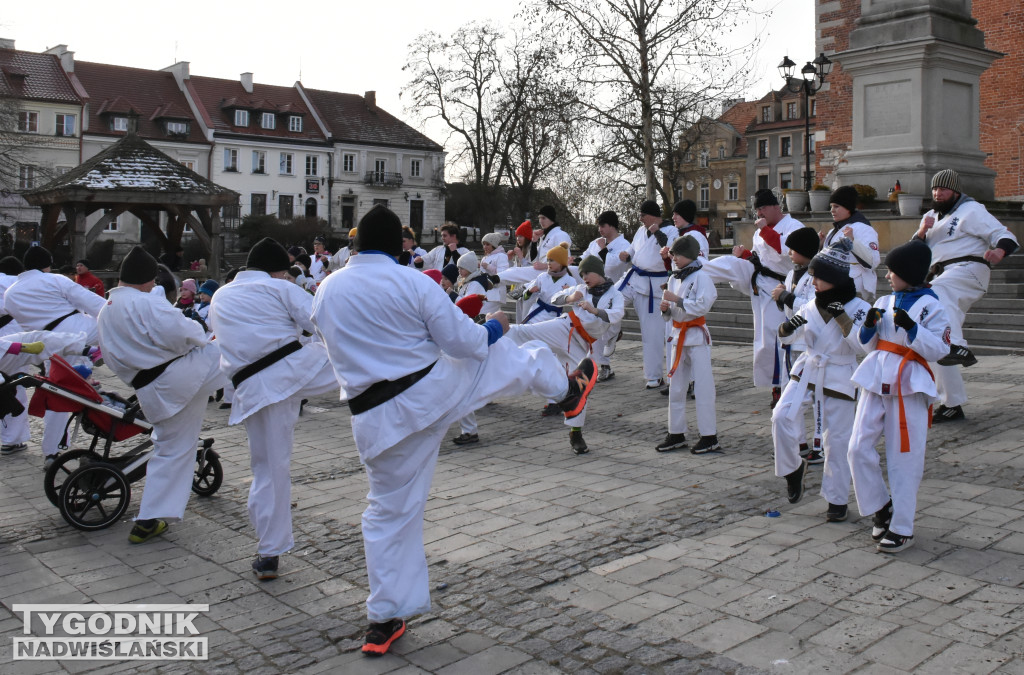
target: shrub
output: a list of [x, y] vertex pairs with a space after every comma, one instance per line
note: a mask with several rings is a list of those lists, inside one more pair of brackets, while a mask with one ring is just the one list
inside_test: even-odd
[[869, 185], [861, 184], [855, 184], [852, 186], [858, 194], [860, 203], [863, 204], [875, 201], [877, 197], [877, 193], [876, 189]]

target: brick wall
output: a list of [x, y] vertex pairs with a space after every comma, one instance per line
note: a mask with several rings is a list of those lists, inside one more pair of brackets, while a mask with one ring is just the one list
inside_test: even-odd
[[[834, 61], [831, 73], [826, 80], [828, 86], [817, 93], [817, 115], [814, 121], [816, 129], [825, 131], [825, 139], [821, 140], [819, 132], [815, 156], [816, 168], [815, 173], [821, 183], [831, 186], [837, 167], [843, 162], [852, 142], [852, 80], [842, 69], [841, 65]], [[855, 20], [861, 16], [861, 0], [816, 0], [816, 51], [825, 53], [829, 56], [848, 49], [850, 32], [855, 28]]]

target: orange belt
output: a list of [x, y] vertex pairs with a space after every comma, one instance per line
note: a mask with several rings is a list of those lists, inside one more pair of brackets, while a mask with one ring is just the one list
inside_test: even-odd
[[685, 344], [685, 335], [688, 329], [692, 327], [706, 326], [706, 320], [704, 315], [695, 319], [687, 321], [677, 321], [673, 320], [673, 327], [680, 329], [679, 337], [677, 341], [673, 363], [668, 375], [671, 379], [681, 359], [682, 351]]
[[[934, 375], [924, 358], [908, 347], [891, 342], [879, 339], [877, 345], [877, 350], [893, 353], [902, 357], [897, 374], [897, 394], [899, 401], [900, 447], [901, 453], [910, 452], [909, 441], [909, 434], [902, 393], [902, 373], [906, 364], [911, 361], [917, 362], [925, 368], [934, 381]], [[932, 409], [929, 405], [928, 414], [928, 427], [931, 428], [932, 418]]]
[[570, 309], [567, 313], [570, 319], [571, 325], [572, 326], [569, 333], [569, 340], [568, 344], [571, 345], [572, 336], [574, 331], [578, 332], [580, 336], [587, 344], [592, 346], [596, 339], [587, 332], [583, 326], [579, 318], [574, 311]]

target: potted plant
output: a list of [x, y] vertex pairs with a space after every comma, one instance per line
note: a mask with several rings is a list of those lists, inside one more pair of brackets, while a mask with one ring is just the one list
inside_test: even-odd
[[802, 212], [806, 210], [808, 206], [808, 191], [792, 189], [784, 189], [786, 207], [789, 213], [793, 213]]
[[811, 211], [819, 212], [829, 210], [829, 199], [831, 192], [828, 187], [822, 184], [814, 184], [809, 194], [809, 198]]
[[921, 210], [924, 198], [923, 196], [913, 195], [901, 191], [896, 193], [900, 215], [905, 216], [912, 216], [916, 217], [921, 215]]

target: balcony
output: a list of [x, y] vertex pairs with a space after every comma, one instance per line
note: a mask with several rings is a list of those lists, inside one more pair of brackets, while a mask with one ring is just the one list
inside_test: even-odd
[[402, 173], [373, 171], [367, 171], [364, 176], [364, 184], [380, 187], [398, 188], [403, 185], [403, 178]]

